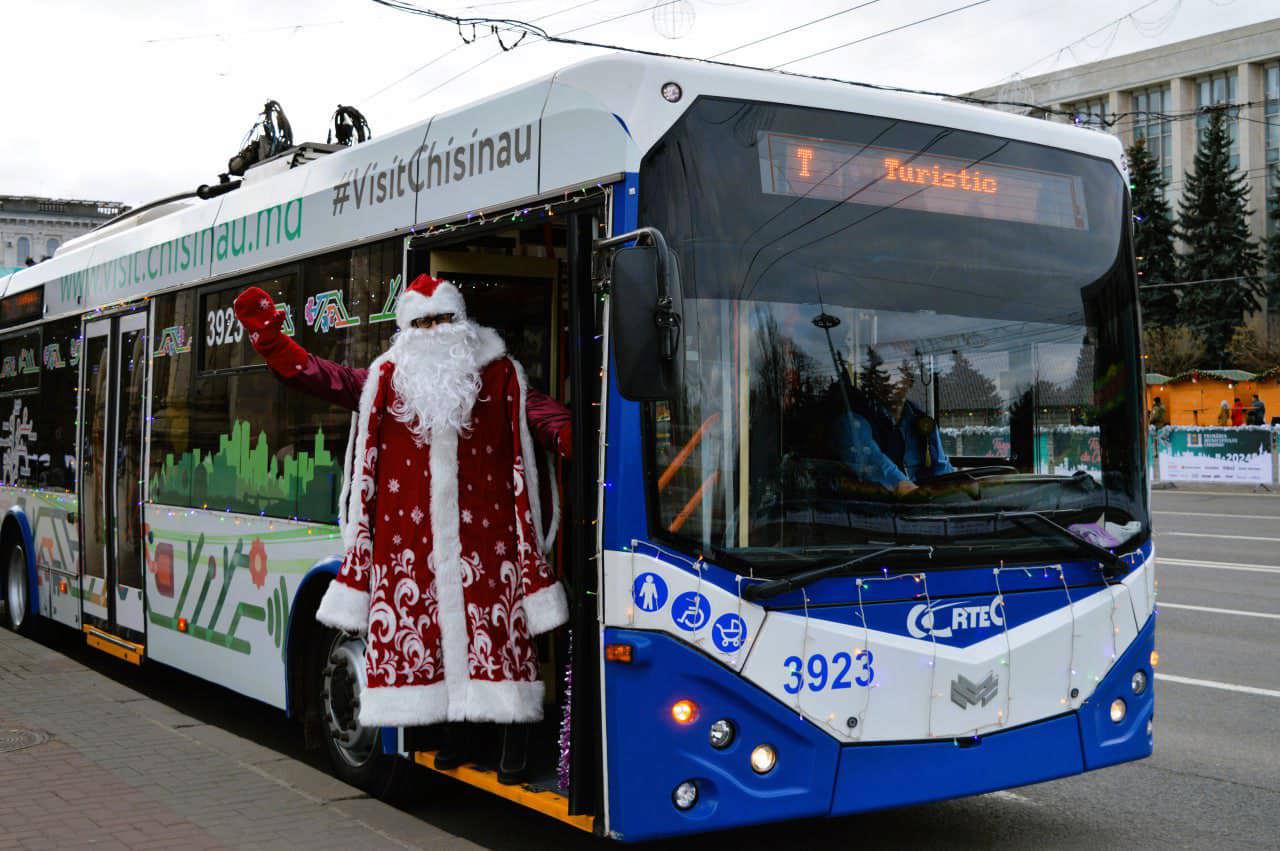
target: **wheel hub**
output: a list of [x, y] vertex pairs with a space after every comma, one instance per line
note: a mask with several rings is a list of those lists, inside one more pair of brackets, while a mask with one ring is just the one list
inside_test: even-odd
[[22, 625], [25, 618], [25, 612], [27, 601], [26, 578], [26, 561], [25, 554], [20, 546], [15, 546], [11, 551], [7, 573], [8, 577], [6, 603], [7, 601], [9, 620], [15, 629]]
[[322, 695], [324, 707], [324, 715], [328, 733], [342, 758], [353, 766], [360, 766], [372, 759], [377, 733], [376, 729], [362, 727], [358, 721], [360, 698], [365, 686], [364, 665], [364, 644], [361, 638], [340, 634], [333, 639], [327, 658]]

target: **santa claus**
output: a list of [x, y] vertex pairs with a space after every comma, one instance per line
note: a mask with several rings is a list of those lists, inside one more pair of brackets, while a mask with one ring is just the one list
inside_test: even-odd
[[452, 284], [422, 275], [408, 287], [397, 305], [398, 332], [387, 352], [372, 363], [361, 393], [339, 515], [346, 555], [316, 614], [321, 624], [366, 635], [366, 688], [361, 696], [359, 720], [363, 726], [408, 726], [450, 721], [530, 722], [542, 718], [543, 692], [532, 637], [563, 624], [569, 616], [565, 594], [543, 554], [542, 527], [532, 443], [526, 419], [527, 381], [496, 332], [468, 320], [462, 296]]

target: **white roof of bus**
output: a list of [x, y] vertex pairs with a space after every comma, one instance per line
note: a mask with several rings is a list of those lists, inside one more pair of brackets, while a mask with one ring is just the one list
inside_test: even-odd
[[[99, 306], [183, 282], [277, 264], [288, 258], [437, 222], [638, 171], [641, 158], [700, 94], [864, 113], [944, 126], [1075, 151], [1110, 160], [1124, 173], [1123, 147], [1115, 137], [1070, 125], [1029, 118], [965, 104], [782, 73], [735, 68], [694, 61], [615, 53], [577, 63], [544, 77], [267, 178], [243, 184], [238, 190], [66, 248], [49, 260], [0, 280], [5, 296], [47, 282], [62, 282], [60, 298], [45, 297], [51, 314]], [[192, 266], [186, 274], [150, 273], [159, 248], [180, 253], [182, 238], [230, 226], [240, 223], [241, 252], [210, 250], [209, 268]], [[526, 128], [526, 160], [475, 173], [466, 171], [471, 143], [501, 144], [501, 135]], [[297, 202], [297, 244], [253, 245], [243, 234], [256, 224], [260, 240], [262, 219], [274, 206]], [[459, 157], [439, 171], [442, 180], [416, 192], [404, 192], [405, 166], [420, 151], [422, 162], [447, 150]], [[659, 92], [669, 80], [679, 84], [685, 94], [677, 104], [668, 103]], [[375, 201], [375, 187], [382, 174], [389, 174], [390, 193]], [[463, 169], [464, 177], [449, 181], [450, 166]], [[89, 292], [70, 299], [78, 285]]]

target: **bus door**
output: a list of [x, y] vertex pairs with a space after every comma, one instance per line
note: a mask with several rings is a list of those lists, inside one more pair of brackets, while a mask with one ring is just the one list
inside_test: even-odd
[[84, 324], [80, 398], [79, 463], [82, 568], [81, 579], [84, 630], [91, 645], [135, 663], [141, 662], [145, 635], [143, 589], [143, 541], [144, 449], [148, 359], [146, 310], [91, 320]]

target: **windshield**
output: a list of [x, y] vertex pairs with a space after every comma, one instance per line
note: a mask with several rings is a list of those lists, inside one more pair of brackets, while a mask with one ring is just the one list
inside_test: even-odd
[[1009, 522], [1008, 512], [1036, 511], [1064, 526], [1078, 526], [1103, 544], [1135, 542], [1147, 531], [1135, 288], [1125, 239], [1125, 193], [1121, 177], [1110, 162], [1016, 141], [880, 117], [702, 98], [641, 163], [640, 224], [659, 227], [676, 253], [683, 292], [680, 393], [670, 403], [646, 404], [647, 459], [657, 532], [746, 565], [799, 567], [839, 558], [856, 547], [927, 543], [940, 547], [1070, 548], [1042, 524]]

